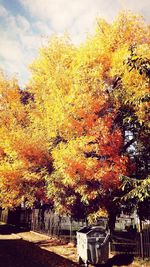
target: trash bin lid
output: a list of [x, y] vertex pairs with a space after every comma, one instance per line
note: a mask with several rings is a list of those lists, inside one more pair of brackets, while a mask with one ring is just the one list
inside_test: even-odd
[[80, 233], [84, 233], [87, 234], [90, 230], [91, 232], [91, 227], [89, 226], [85, 227], [84, 227], [78, 230], [77, 232]]
[[105, 232], [106, 231], [106, 227], [104, 227], [97, 225], [98, 226], [94, 225], [90, 225], [92, 226], [84, 227], [82, 228], [77, 231], [77, 233], [82, 233], [87, 234], [91, 232], [96, 232], [100, 233], [101, 232]]

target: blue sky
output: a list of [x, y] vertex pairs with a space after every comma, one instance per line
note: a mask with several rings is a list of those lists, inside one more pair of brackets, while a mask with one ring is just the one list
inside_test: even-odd
[[47, 37], [55, 33], [59, 35], [68, 32], [73, 42], [77, 44], [85, 40], [87, 32], [93, 31], [95, 18], [98, 16], [103, 18], [110, 22], [115, 18], [119, 11], [124, 10], [130, 10], [136, 13], [142, 14], [147, 22], [150, 23], [150, 5], [149, 0], [74, 0], [0, 0], [0, 66], [8, 75], [15, 74], [19, 81], [20, 86], [27, 84], [30, 74], [28, 66], [37, 55], [39, 47], [45, 44]]

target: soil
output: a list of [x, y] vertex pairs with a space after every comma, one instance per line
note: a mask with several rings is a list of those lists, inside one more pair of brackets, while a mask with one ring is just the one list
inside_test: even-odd
[[[40, 234], [30, 231], [26, 232], [18, 230], [12, 226], [4, 225], [0, 225], [0, 267], [75, 267], [79, 266], [77, 262], [77, 253], [75, 245], [72, 243], [67, 243], [64, 240]], [[115, 256], [111, 255], [107, 265], [101, 265], [101, 267], [121, 266], [138, 267], [150, 267], [150, 261], [138, 261], [137, 259], [133, 261], [133, 258], [129, 255], [117, 255]]]

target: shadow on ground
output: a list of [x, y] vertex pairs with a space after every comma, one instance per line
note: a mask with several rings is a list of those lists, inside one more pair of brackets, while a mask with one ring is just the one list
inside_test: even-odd
[[53, 238], [51, 239], [39, 241], [36, 241], [35, 243], [40, 246], [45, 247], [47, 247], [52, 246], [50, 247], [55, 246], [61, 246], [66, 245], [69, 243], [65, 241], [67, 240], [65, 240], [56, 238]]
[[11, 225], [2, 224], [1, 226], [0, 224], [0, 235], [8, 235], [13, 233], [17, 233], [24, 232], [28, 230], [27, 228], [23, 228]]
[[126, 266], [132, 263], [134, 259], [134, 256], [129, 254], [119, 254], [121, 255], [116, 255], [109, 259], [106, 264], [103, 264], [95, 265], [95, 267], [106, 267], [121, 266]]
[[37, 245], [27, 241], [21, 240], [0, 240], [0, 266], [5, 267], [77, 267], [78, 265], [69, 260], [66, 259], [56, 254], [42, 249], [37, 246]]
[[[3, 237], [0, 240], [0, 267], [76, 267], [80, 265], [64, 258], [52, 252], [43, 249], [38, 246], [42, 245], [44, 247], [51, 245], [58, 245], [56, 240], [45, 240], [33, 243], [20, 239], [5, 239], [5, 235], [9, 235], [13, 233], [18, 233], [26, 231], [25, 229], [21, 229], [17, 227], [9, 225], [0, 225], [0, 235]], [[104, 267], [123, 266], [128, 265], [132, 263], [134, 259], [133, 255], [122, 254], [120, 255], [116, 255], [109, 259], [107, 263], [99, 265], [95, 265], [95, 267]], [[64, 244], [61, 244], [63, 248]], [[60, 240], [59, 243], [60, 246]]]

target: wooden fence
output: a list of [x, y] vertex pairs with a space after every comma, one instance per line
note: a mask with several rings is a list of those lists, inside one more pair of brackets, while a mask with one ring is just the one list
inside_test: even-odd
[[87, 224], [86, 223], [85, 221], [77, 220], [73, 220], [71, 217], [67, 216], [60, 216], [56, 213], [49, 209], [44, 210], [44, 211], [41, 209], [34, 209], [32, 212], [31, 229], [38, 232], [43, 233], [54, 236], [62, 237], [68, 240], [75, 240], [76, 238], [76, 231], [82, 227], [83, 227]]
[[128, 254], [132, 254], [138, 257], [146, 258], [150, 258], [150, 221], [145, 221], [147, 222], [142, 222], [143, 227], [142, 228], [140, 232], [136, 232], [128, 231], [124, 232], [118, 231], [113, 233], [111, 242], [112, 241], [110, 246], [111, 248], [111, 252], [117, 254], [125, 253]]

